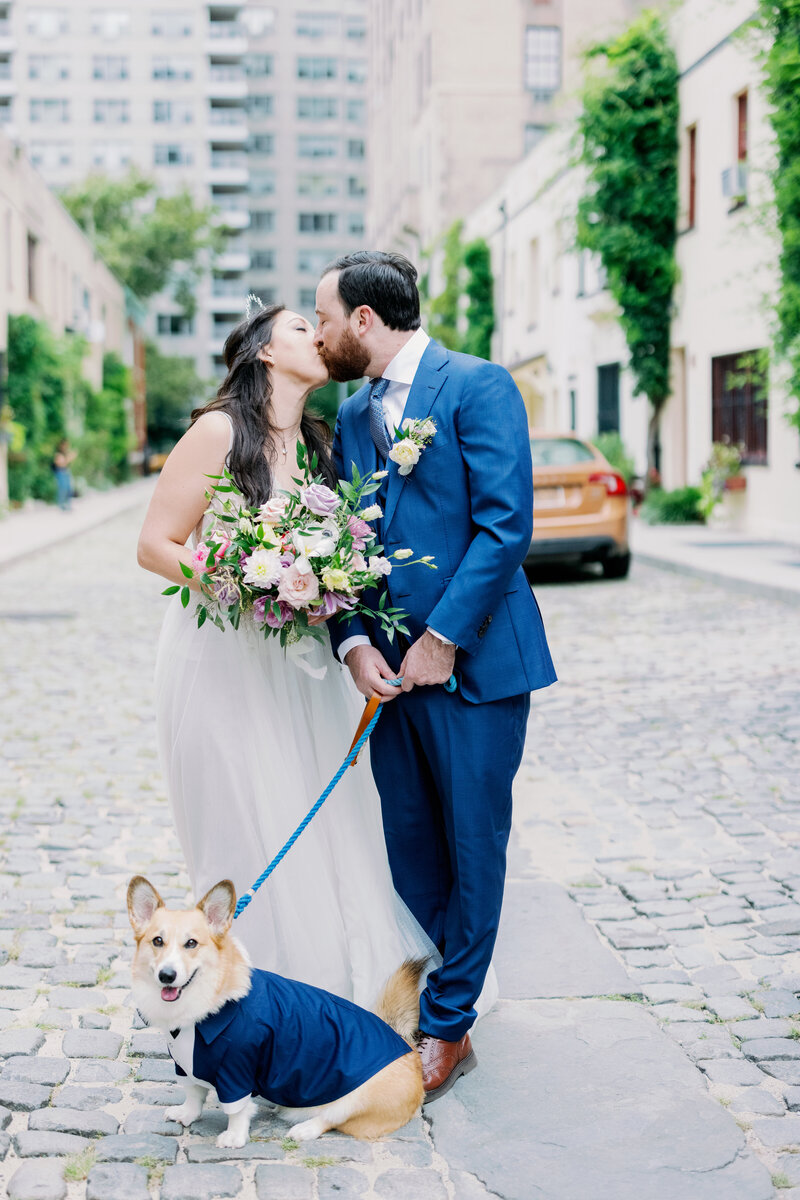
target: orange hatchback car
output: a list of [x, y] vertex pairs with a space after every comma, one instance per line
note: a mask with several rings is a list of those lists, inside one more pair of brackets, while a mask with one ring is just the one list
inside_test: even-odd
[[631, 558], [628, 539], [629, 495], [625, 481], [592, 444], [573, 435], [531, 431], [534, 493], [534, 523], [533, 536], [525, 566], [561, 561], [599, 562], [606, 578], [624, 578], [628, 574]]

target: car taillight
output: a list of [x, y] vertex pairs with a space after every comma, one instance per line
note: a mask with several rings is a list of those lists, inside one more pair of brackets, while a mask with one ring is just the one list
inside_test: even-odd
[[588, 482], [602, 484], [606, 489], [608, 496], [626, 496], [628, 493], [627, 485], [622, 477], [616, 473], [612, 472], [598, 472], [589, 476]]

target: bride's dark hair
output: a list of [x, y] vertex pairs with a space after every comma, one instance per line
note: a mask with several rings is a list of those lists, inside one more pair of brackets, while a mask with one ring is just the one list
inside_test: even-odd
[[[275, 319], [285, 305], [268, 305], [239, 323], [226, 338], [223, 351], [227, 374], [214, 399], [191, 413], [191, 424], [208, 411], [224, 411], [231, 417], [233, 424], [233, 441], [228, 461], [228, 467], [239, 489], [253, 506], [263, 504], [271, 495], [276, 448], [272, 435], [276, 429], [271, 408], [272, 385], [269, 367], [257, 356], [260, 348], [270, 342]], [[306, 409], [302, 415], [301, 434], [310, 456], [316, 453], [319, 461], [317, 471], [329, 486], [336, 487], [336, 476], [330, 456], [331, 433], [326, 423]]]

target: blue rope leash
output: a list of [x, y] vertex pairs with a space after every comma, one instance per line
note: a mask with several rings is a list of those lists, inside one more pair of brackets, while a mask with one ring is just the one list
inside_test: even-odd
[[[350, 751], [342, 764], [319, 798], [300, 823], [284, 845], [249, 889], [238, 898], [233, 920], [239, 917], [261, 887], [283, 859], [325, 802], [368, 740], [380, 717], [383, 707], [379, 705], [375, 713], [359, 739]], [[456, 687], [455, 677], [451, 676], [444, 686], [448, 692], [453, 692]], [[397, 687], [401, 686], [402, 679], [387, 681]]]

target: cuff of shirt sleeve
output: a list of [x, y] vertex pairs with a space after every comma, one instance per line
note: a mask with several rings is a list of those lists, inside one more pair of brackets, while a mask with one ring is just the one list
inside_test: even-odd
[[429, 626], [427, 626], [427, 632], [429, 633], [443, 643], [447, 645], [456, 646], [455, 642], [440, 633], [436, 630]]
[[338, 652], [338, 659], [344, 664], [346, 657], [350, 650], [360, 645], [371, 645], [369, 637], [359, 634], [350, 637], [344, 640], [339, 647]]

